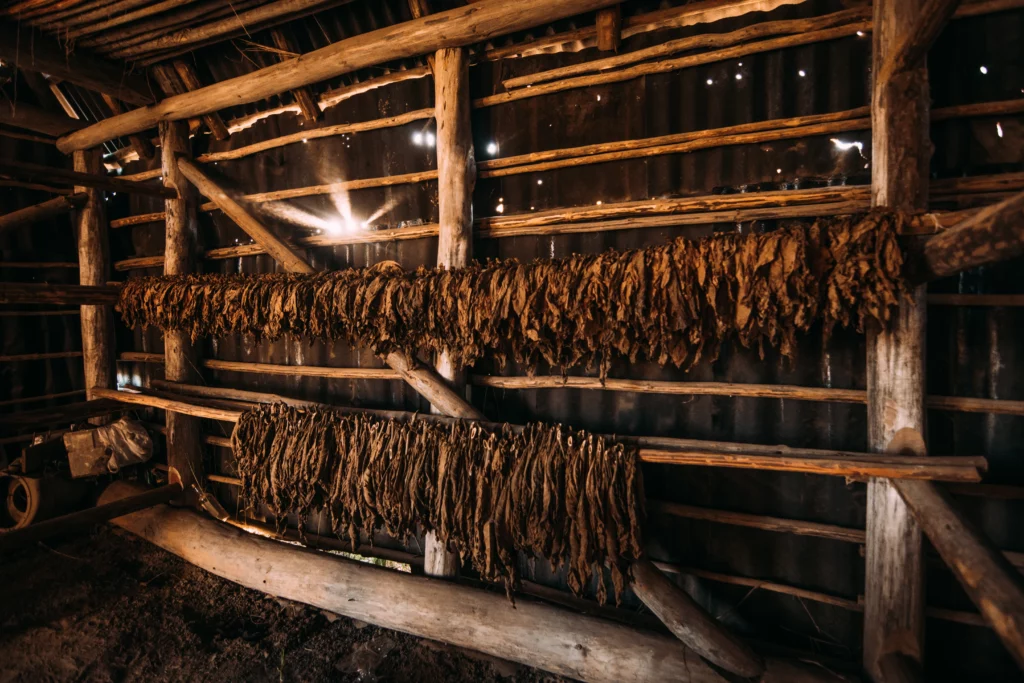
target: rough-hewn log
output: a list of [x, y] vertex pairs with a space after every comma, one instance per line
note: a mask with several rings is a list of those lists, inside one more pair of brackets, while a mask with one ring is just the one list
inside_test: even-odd
[[[165, 249], [164, 274], [171, 275], [194, 273], [198, 250], [197, 195], [178, 167], [178, 159], [191, 159], [191, 147], [187, 122], [176, 121], [160, 123], [161, 163], [164, 186], [176, 190], [177, 198], [165, 200]], [[167, 433], [167, 460], [183, 487], [183, 501], [191, 506], [197, 502], [198, 493], [192, 485], [203, 480], [204, 466], [202, 439], [199, 420], [172, 412], [166, 415]], [[176, 382], [199, 383], [201, 379], [198, 369], [198, 355], [187, 332], [170, 330], [164, 333], [165, 379]]]
[[929, 50], [941, 31], [952, 17], [961, 0], [927, 0], [917, 13], [915, 24], [900, 37], [900, 41], [888, 51], [880, 72], [876, 77], [879, 83], [888, 83], [895, 74], [909, 71], [921, 67]]
[[183, 176], [232, 220], [290, 272], [305, 273], [315, 272], [311, 265], [282, 240], [258, 221], [227, 192], [221, 188], [211, 179], [193, 162], [187, 158], [178, 157], [177, 166]]
[[[897, 73], [885, 82], [877, 78], [884, 64], [913, 31], [926, 0], [877, 0], [873, 7], [873, 38], [872, 153], [872, 205], [909, 212], [927, 209], [927, 182], [930, 157], [928, 72], [925, 66]], [[875, 478], [868, 483], [866, 556], [865, 567], [864, 667], [873, 680], [880, 680], [879, 657], [893, 651], [920, 663], [923, 656], [924, 612], [923, 553], [921, 530], [890, 482]], [[925, 434], [924, 379], [924, 354], [925, 292], [923, 286], [913, 292], [911, 301], [900, 304], [900, 311], [888, 329], [870, 332], [867, 339], [868, 443], [872, 451], [885, 452], [900, 429]]]
[[181, 95], [168, 98], [150, 107], [136, 110], [103, 121], [58, 140], [58, 148], [65, 152], [87, 148], [119, 136], [138, 132], [154, 126], [161, 120], [176, 120], [204, 114], [240, 104], [261, 100], [285, 91], [331, 79], [358, 69], [405, 57], [413, 57], [445, 47], [458, 47], [615, 4], [616, 0], [565, 0], [556, 4], [545, 0], [521, 0], [511, 13], [506, 0], [485, 0], [478, 3], [357, 35], [287, 61]]
[[[676, 681], [700, 683], [722, 683], [723, 679], [673, 638], [636, 631], [614, 623], [525, 600], [518, 601], [514, 609], [502, 594], [471, 589], [446, 581], [408, 575], [299, 548], [256, 536], [186, 510], [158, 507], [118, 519], [115, 524], [204, 569], [241, 585], [385, 627], [483, 652], [584, 681], [605, 682]], [[129, 485], [118, 483], [110, 486], [101, 501], [109, 501], [135, 492]]]
[[[301, 87], [290, 91], [307, 122], [315, 122], [321, 117], [321, 110], [308, 87]], [[282, 61], [299, 55], [286, 35], [280, 29], [273, 29], [270, 34], [275, 47], [280, 51], [280, 56]]]
[[1024, 587], [1020, 575], [977, 529], [956, 511], [950, 499], [936, 486], [928, 482], [901, 482], [891, 482], [937, 551], [960, 582], [987, 622], [991, 625], [1020, 667], [1024, 670]]
[[0, 355], [0, 362], [22, 362], [36, 360], [48, 360], [74, 358], [82, 357], [83, 353], [80, 351], [61, 351], [57, 352], [49, 352], [20, 354]]
[[162, 198], [171, 198], [171, 190], [158, 186], [136, 183], [106, 176], [99, 171], [95, 173], [86, 173], [38, 164], [6, 160], [1, 160], [0, 165], [0, 173], [8, 174], [22, 179], [55, 182], [59, 184], [70, 184], [79, 185], [85, 188], [118, 191]]
[[[403, 375], [393, 369], [360, 367], [354, 368], [302, 365], [269, 364], [213, 359], [202, 359], [197, 362], [201, 367], [212, 370], [268, 375], [315, 377], [334, 379], [368, 380], [372, 379], [401, 380]], [[120, 360], [125, 362], [164, 363], [164, 354], [137, 352], [125, 352], [120, 355]]]
[[[111, 269], [109, 243], [104, 201], [102, 193], [89, 187], [77, 186], [75, 191], [87, 195], [87, 201], [77, 212], [77, 226], [80, 285], [92, 287], [104, 286], [109, 279]], [[81, 331], [84, 362], [84, 376], [87, 398], [93, 399], [92, 388], [110, 388], [115, 386], [115, 354], [113, 308], [109, 305], [81, 305]], [[102, 172], [101, 154], [99, 149], [74, 152], [74, 166], [77, 173], [83, 175], [95, 175]], [[102, 423], [103, 418], [96, 418], [97, 423]]]
[[983, 208], [959, 224], [953, 229], [942, 232], [928, 239], [921, 248], [919, 272], [915, 275], [921, 280], [929, 280], [952, 275], [967, 269], [1014, 258], [1024, 254], [1024, 192], [1020, 192], [996, 204]]
[[[155, 154], [155, 149], [152, 143], [145, 134], [133, 134], [129, 136], [130, 144], [140, 159], [147, 160], [152, 159]], [[114, 116], [121, 114], [124, 110], [119, 101], [105, 93], [101, 96]]]
[[730, 633], [684, 591], [671, 582], [663, 573], [648, 560], [641, 560], [631, 565], [632, 589], [639, 599], [685, 644], [710, 662], [732, 673], [745, 678], [753, 678], [761, 675], [765, 669], [764, 661], [744, 643]]
[[150, 490], [135, 490], [131, 495], [115, 498], [101, 505], [40, 522], [25, 527], [0, 534], [0, 556], [31, 545], [37, 542], [61, 535], [88, 531], [94, 526], [122, 516], [169, 502], [183, 491], [180, 483], [172, 483]]
[[85, 123], [71, 118], [63, 114], [52, 112], [30, 105], [5, 101], [0, 104], [0, 124], [11, 126], [51, 136], [59, 136], [85, 127]]
[[11, 229], [38, 222], [45, 221], [70, 212], [86, 203], [87, 197], [86, 193], [74, 193], [49, 200], [33, 206], [23, 208], [0, 216], [0, 233]]
[[119, 300], [120, 286], [98, 286], [33, 284], [21, 283], [0, 283], [0, 304], [47, 304], [68, 305], [113, 305]]
[[126, 65], [113, 63], [78, 48], [71, 59], [65, 50], [54, 38], [8, 22], [0, 22], [0, 58], [15, 64], [19, 68], [46, 73], [62, 81], [73, 83], [86, 89], [108, 94], [119, 100], [138, 105], [151, 104], [155, 99], [145, 80], [131, 73]]
[[109, 415], [123, 410], [123, 406], [120, 401], [99, 399], [89, 401], [0, 415], [0, 425], [12, 431], [27, 432], [40, 430], [50, 427], [66, 427], [70, 424], [94, 417]]
[[[198, 90], [203, 87], [192, 65], [182, 60], [176, 60], [172, 65], [184, 87], [185, 92]], [[219, 113], [215, 112], [209, 112], [201, 117], [215, 140], [222, 141], [230, 138], [230, 133]]]

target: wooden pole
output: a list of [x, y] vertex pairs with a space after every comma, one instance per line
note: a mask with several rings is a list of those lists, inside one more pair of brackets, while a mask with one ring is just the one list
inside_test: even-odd
[[241, 104], [258, 101], [285, 91], [331, 79], [359, 69], [402, 58], [418, 56], [445, 47], [459, 47], [615, 4], [617, 0], [566, 0], [556, 3], [545, 0], [520, 0], [512, 5], [505, 0], [483, 0], [477, 3], [356, 35], [293, 59], [187, 93], [167, 98], [154, 105], [104, 120], [58, 140], [58, 148], [65, 153], [94, 146], [112, 138], [153, 128], [161, 120], [176, 120], [205, 114]]
[[[308, 86], [291, 90], [292, 96], [300, 108], [306, 121], [311, 123], [317, 121], [321, 115], [321, 111]], [[273, 29], [270, 34], [275, 47], [280, 51], [279, 56], [283, 60], [299, 56], [286, 34], [279, 29]]]
[[948, 277], [966, 269], [1014, 258], [1024, 254], [1024, 192], [1020, 192], [996, 204], [983, 208], [951, 230], [944, 231], [928, 239], [921, 250], [917, 278], [925, 281], [942, 277]]
[[0, 173], [8, 174], [19, 178], [55, 182], [59, 184], [73, 184], [85, 188], [118, 191], [162, 198], [171, 198], [170, 191], [162, 187], [128, 181], [103, 175], [102, 164], [98, 161], [96, 166], [98, 170], [93, 173], [85, 173], [31, 163], [6, 160], [1, 160], [0, 165]]
[[892, 484], [907, 505], [937, 551], [962, 585], [985, 619], [993, 628], [1020, 667], [1024, 670], [1024, 588], [1020, 575], [997, 549], [971, 524], [956, 511], [949, 497], [931, 482], [893, 482]]
[[209, 199], [262, 247], [289, 272], [312, 273], [316, 270], [294, 250], [253, 217], [234, 199], [205, 174], [194, 162], [186, 158], [177, 157], [177, 166], [182, 176], [192, 183], [201, 193]]
[[110, 305], [118, 302], [120, 294], [120, 286], [98, 286], [31, 284], [20, 283], [1, 283], [0, 288], [0, 304], [91, 305]]
[[93, 526], [125, 515], [168, 502], [181, 493], [182, 489], [181, 485], [175, 482], [149, 491], [136, 492], [128, 496], [116, 498], [98, 506], [40, 522], [18, 529], [0, 534], [0, 556], [56, 536], [72, 533], [80, 533], [90, 530]]
[[[442, 48], [435, 53], [432, 60], [435, 88], [435, 117], [437, 124], [437, 148], [439, 223], [437, 265], [448, 269], [461, 268], [468, 265], [472, 257], [472, 233], [473, 221], [472, 196], [476, 178], [476, 166], [470, 119], [469, 62], [468, 54], [461, 48]], [[431, 529], [425, 533], [425, 573], [430, 576], [453, 577], [458, 575], [459, 559], [457, 553], [449, 552]], [[466, 372], [456, 370], [447, 353], [442, 352], [436, 359], [435, 370], [460, 397], [466, 394]], [[432, 412], [446, 414], [443, 406], [431, 405]], [[424, 2], [421, 12], [427, 12]]]
[[[522, 599], [513, 608], [503, 594], [472, 589], [451, 582], [413, 576], [296, 547], [251, 534], [188, 510], [160, 506], [117, 519], [115, 524], [215, 575], [257, 590], [395, 630], [472, 649], [576, 679], [597, 683], [672, 681], [699, 683], [725, 683], [723, 679], [674, 638], [639, 631], [611, 622]], [[120, 482], [108, 488], [101, 503], [134, 493], [134, 488]]]
[[[174, 60], [173, 67], [181, 81], [185, 92], [201, 89], [202, 85], [192, 65], [182, 60]], [[230, 133], [219, 113], [215, 112], [210, 112], [201, 117], [215, 140], [222, 141], [230, 138]]]
[[[110, 259], [108, 233], [103, 193], [95, 189], [82, 186], [75, 191], [87, 195], [87, 201], [78, 212], [77, 223], [80, 281], [81, 286], [105, 286], [110, 277]], [[88, 400], [94, 398], [94, 388], [111, 388], [115, 386], [114, 335], [113, 311], [111, 305], [81, 305], [81, 329], [85, 385]], [[78, 174], [100, 174], [102, 169], [100, 151], [96, 149], [74, 152], [74, 167]], [[104, 418], [95, 418], [94, 423], [103, 424]]]
[[[177, 198], [165, 200], [165, 252], [164, 275], [194, 274], [198, 249], [197, 238], [196, 194], [178, 167], [178, 159], [191, 159], [191, 148], [187, 123], [178, 121], [160, 123], [161, 160], [164, 186], [176, 191]], [[203, 447], [199, 419], [170, 412], [166, 414], [167, 434], [167, 458], [169, 466], [183, 486], [183, 502], [191, 506], [197, 502], [198, 494], [192, 484], [203, 481], [204, 469]], [[164, 374], [168, 381], [201, 384], [197, 353], [187, 332], [171, 330], [164, 333]]]
[[51, 136], [59, 136], [85, 127], [86, 123], [71, 118], [62, 113], [56, 113], [34, 106], [21, 103], [2, 102], [0, 106], [0, 124], [11, 126]]
[[889, 82], [895, 74], [910, 71], [925, 65], [924, 61], [930, 48], [942, 30], [955, 13], [960, 0], [927, 0], [916, 15], [915, 25], [905, 32], [898, 43], [889, 50], [881, 70], [876, 78], [882, 83]]
[[684, 591], [674, 584], [656, 567], [648, 560], [640, 560], [631, 565], [632, 588], [637, 597], [685, 644], [711, 663], [744, 678], [759, 677], [765, 670], [764, 661], [745, 644], [730, 633]]
[[[146, 135], [134, 134], [128, 137], [132, 147], [140, 159], [147, 160], [152, 159], [156, 153], [153, 145]], [[119, 101], [110, 95], [103, 94], [102, 98], [114, 116], [121, 114], [124, 110]]]
[[[881, 681], [880, 656], [897, 652], [921, 664], [923, 656], [924, 618], [923, 549], [921, 531], [893, 485], [882, 478], [868, 482], [865, 573], [864, 668], [873, 680]], [[875, 80], [872, 99], [872, 205], [912, 213], [927, 208], [927, 183], [931, 146], [929, 135], [929, 90], [926, 66], [894, 74], [889, 81]], [[888, 329], [869, 332], [867, 342], [868, 448], [879, 453], [888, 450], [898, 431], [906, 429], [925, 434], [924, 365], [925, 287], [918, 287], [908, 301], [901, 302], [899, 313]], [[873, 7], [873, 71], [877, 75], [888, 58], [912, 32], [926, 0], [877, 0]], [[924, 455], [923, 441], [916, 452]]]
[[621, 43], [622, 20], [621, 5], [611, 7], [600, 10], [596, 16], [597, 41], [598, 49], [602, 51], [617, 51]]
[[48, 220], [67, 213], [85, 204], [88, 198], [86, 193], [76, 193], [70, 195], [62, 196], [0, 216], [0, 233], [18, 227]]

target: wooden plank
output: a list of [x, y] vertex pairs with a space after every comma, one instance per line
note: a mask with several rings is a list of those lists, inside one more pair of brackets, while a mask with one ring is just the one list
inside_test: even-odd
[[[290, 91], [307, 122], [315, 122], [321, 117], [321, 110], [308, 87], [301, 87]], [[270, 34], [275, 47], [282, 52], [278, 53], [282, 60], [300, 56], [284, 32], [278, 29], [273, 29]]]
[[986, 621], [994, 630], [1020, 667], [1024, 670], [1024, 587], [1020, 575], [982, 533], [957, 512], [947, 494], [930, 482], [901, 482], [892, 483], [940, 555], [959, 581]]
[[[116, 520], [119, 526], [216, 575], [248, 587], [388, 628], [469, 648], [576, 679], [598, 683], [620, 683], [624, 681], [677, 681], [681, 683], [724, 683], [724, 679], [673, 638], [644, 632], [521, 598], [512, 610], [503, 594], [472, 589], [450, 582], [409, 575], [292, 546], [245, 532], [189, 510], [159, 507]], [[136, 490], [120, 482], [107, 489], [101, 503], [132, 494]]]
[[13, 63], [19, 68], [45, 73], [61, 81], [67, 81], [89, 90], [107, 94], [119, 100], [141, 106], [150, 104], [156, 99], [144, 79], [131, 73], [127, 65], [115, 63], [94, 55], [83, 49], [76, 49], [71, 59], [65, 49], [52, 37], [38, 32], [27, 26], [4, 21], [0, 23], [0, 59]]
[[93, 173], [86, 173], [38, 164], [8, 160], [0, 160], [0, 172], [22, 179], [55, 182], [59, 184], [72, 184], [86, 188], [118, 191], [162, 198], [171, 198], [170, 190], [162, 187], [132, 182], [102, 175], [100, 171]]
[[357, 35], [295, 58], [188, 93], [167, 98], [152, 106], [136, 110], [105, 120], [58, 140], [58, 148], [65, 153], [94, 146], [112, 138], [153, 128], [161, 120], [176, 120], [204, 114], [237, 105], [261, 100], [285, 91], [331, 79], [359, 69], [406, 57], [414, 57], [445, 47], [459, 47], [615, 4], [615, 0], [564, 0], [556, 4], [545, 0], [521, 0], [512, 7], [505, 0], [485, 0], [467, 7], [462, 7]]
[[258, 221], [227, 192], [221, 188], [211, 179], [192, 161], [186, 158], [177, 157], [177, 166], [182, 176], [190, 182], [253, 239], [290, 272], [307, 273], [315, 272], [311, 265], [294, 250]]
[[49, 352], [20, 354], [0, 355], [0, 362], [21, 362], [39, 360], [52, 360], [59, 359], [78, 358], [83, 356], [82, 351], [61, 351], [57, 352]]
[[686, 518], [776, 532], [821, 538], [859, 544], [864, 544], [866, 537], [865, 530], [827, 524], [700, 507], [664, 501], [648, 499], [646, 505], [649, 512], [664, 514]]
[[[913, 30], [927, 0], [877, 0], [873, 6], [873, 64], [872, 127], [872, 205], [898, 211], [913, 212], [927, 209], [927, 179], [931, 154], [928, 74], [925, 66], [896, 74], [885, 82], [877, 78], [884, 64]], [[872, 679], [880, 681], [879, 657], [897, 652], [921, 664], [923, 656], [924, 618], [923, 548], [921, 530], [890, 482], [875, 478], [868, 483], [863, 666]], [[924, 381], [924, 328], [926, 312], [924, 287], [914, 290], [910, 301], [901, 302], [899, 313], [887, 330], [869, 332], [867, 341], [868, 443], [871, 451], [887, 451], [896, 434], [903, 430], [925, 434]], [[916, 447], [919, 454], [924, 454], [923, 442]]]
[[[76, 192], [85, 194], [88, 199], [77, 213], [78, 252], [80, 285], [87, 287], [105, 286], [110, 278], [110, 251], [103, 193], [96, 189], [84, 186], [76, 186]], [[109, 305], [86, 304], [81, 306], [81, 330], [84, 365], [84, 380], [88, 399], [94, 399], [93, 388], [110, 388], [115, 386], [115, 352], [113, 308]], [[74, 152], [74, 171], [84, 176], [101, 174], [102, 170], [100, 149]], [[93, 420], [94, 424], [105, 424], [105, 418], [99, 417]]]
[[744, 643], [729, 632], [684, 591], [674, 584], [656, 567], [649, 560], [641, 560], [631, 564], [632, 588], [637, 597], [685, 644], [711, 663], [743, 678], [756, 678], [765, 671], [765, 662]]
[[621, 4], [600, 10], [596, 15], [595, 24], [597, 32], [597, 44], [599, 51], [617, 51], [622, 42], [622, 21]]
[[123, 410], [123, 406], [120, 401], [111, 399], [103, 400], [98, 399], [83, 402], [0, 415], [0, 425], [14, 431], [23, 432], [36, 431], [55, 426], [65, 427], [71, 424], [95, 417], [109, 415]]
[[[165, 250], [164, 275], [180, 275], [195, 273], [198, 247], [197, 195], [178, 167], [178, 159], [191, 159], [191, 146], [187, 122], [174, 121], [159, 124], [163, 185], [175, 191], [177, 198], [165, 200]], [[199, 493], [194, 486], [202, 483], [204, 475], [204, 460], [199, 419], [171, 412], [166, 415], [167, 433], [167, 463], [183, 486], [183, 501], [191, 506], [197, 504]], [[198, 354], [187, 331], [169, 330], [164, 333], [165, 379], [176, 382], [200, 383], [202, 379], [198, 370]]]
[[74, 193], [69, 195], [61, 196], [33, 206], [23, 208], [0, 216], [0, 233], [23, 226], [52, 219], [68, 213], [85, 204], [89, 195], [85, 193]]

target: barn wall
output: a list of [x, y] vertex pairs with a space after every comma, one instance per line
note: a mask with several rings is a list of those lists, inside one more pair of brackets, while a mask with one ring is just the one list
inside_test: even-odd
[[[477, 158], [485, 160], [488, 143], [498, 144], [500, 156], [848, 109], [869, 104], [870, 37], [851, 37], [626, 82], [526, 100], [473, 112]], [[865, 132], [837, 136], [864, 146], [841, 150], [827, 136], [707, 150], [477, 182], [475, 216], [503, 215], [648, 198], [870, 183], [870, 134]], [[867, 448], [864, 406], [724, 397], [678, 397], [582, 390], [504, 391], [473, 389], [472, 401], [494, 419], [556, 421], [609, 433], [668, 436], [854, 450]], [[652, 557], [685, 566], [796, 586], [855, 601], [863, 590], [863, 560], [857, 545], [652, 514], [648, 531]], [[826, 476], [648, 465], [644, 473], [650, 499], [864, 528], [865, 486]], [[209, 168], [230, 185], [247, 193], [434, 169], [433, 150], [413, 143], [413, 134], [431, 132], [433, 123], [418, 124], [296, 144]], [[1024, 400], [1019, 382], [1023, 313], [1019, 308], [931, 307], [928, 330], [928, 392], [935, 394]], [[861, 617], [855, 610], [707, 580], [690, 585], [722, 621], [756, 639], [859, 661]], [[768, 351], [728, 347], [714, 363], [703, 361], [690, 372], [618, 360], [610, 377], [785, 384], [864, 389], [865, 339], [853, 331], [837, 334], [826, 347], [816, 330], [803, 338], [794, 363]], [[1022, 12], [1012, 12], [954, 22], [931, 53], [934, 107], [1019, 98]], [[1021, 117], [955, 119], [933, 125], [933, 175], [942, 178], [1021, 170]], [[987, 455], [998, 482], [1024, 484], [1024, 468], [1019, 457], [1024, 418], [931, 411], [928, 436], [932, 454]], [[476, 257], [543, 258], [659, 244], [678, 235], [697, 238], [716, 232], [772, 230], [777, 222], [758, 222], [475, 241]], [[346, 405], [426, 410], [427, 403], [401, 382], [333, 380], [204, 371], [206, 382]], [[960, 680], [966, 670], [992, 681], [1016, 669], [988, 629], [929, 619], [927, 663], [935, 680]], [[203, 340], [205, 357], [268, 363], [381, 368], [369, 350], [295, 340], [261, 343], [239, 338]], [[436, 182], [352, 192], [347, 198], [354, 216], [388, 228], [437, 221]], [[369, 120], [432, 106], [432, 80], [427, 77], [372, 91], [327, 110], [323, 124]], [[311, 249], [315, 266], [339, 269], [395, 260], [407, 269], [434, 265], [436, 239]], [[343, 19], [299, 22], [294, 35], [303, 49], [404, 18], [404, 3], [362, 1]], [[500, 79], [595, 58], [593, 50], [479, 64], [470, 71], [474, 98], [493, 93]], [[963, 499], [972, 516], [1002, 549], [1024, 550], [1024, 542], [1012, 531], [1024, 513], [1020, 501]], [[934, 284], [935, 292], [1022, 293], [1019, 261]], [[310, 127], [292, 113], [262, 120], [223, 143], [197, 138], [196, 151], [230, 149]], [[272, 58], [219, 48], [199, 51], [194, 62], [207, 82], [252, 70]], [[163, 225], [151, 224], [112, 232], [114, 259], [162, 253]], [[934, 606], [970, 610], [970, 604], [940, 562], [929, 563], [928, 602]], [[717, 23], [711, 30], [726, 31], [766, 19], [812, 16], [843, 8], [840, 2], [818, 2]], [[204, 247], [247, 243], [248, 237], [220, 214], [201, 218]], [[268, 256], [205, 262], [206, 272], [272, 272], [276, 267]], [[159, 332], [120, 332], [119, 350], [162, 352]], [[701, 27], [642, 35], [626, 41], [624, 51], [710, 30]], [[136, 197], [114, 205], [111, 217], [161, 210], [157, 201]], [[313, 214], [334, 215], [338, 198], [314, 197], [289, 203]], [[161, 373], [160, 366], [120, 364], [122, 382], [142, 382]], [[228, 119], [290, 102], [287, 96], [223, 113]], [[558, 585], [559, 575], [530, 562], [534, 579]], [[217, 450], [207, 456], [221, 471], [230, 472], [230, 454]], [[283, 234], [297, 234], [293, 222], [267, 218]], [[234, 492], [225, 486], [218, 492], [229, 502]], [[475, 371], [498, 372], [485, 361]], [[525, 374], [526, 368], [508, 367], [507, 374]], [[127, 173], [147, 168], [133, 163]]]

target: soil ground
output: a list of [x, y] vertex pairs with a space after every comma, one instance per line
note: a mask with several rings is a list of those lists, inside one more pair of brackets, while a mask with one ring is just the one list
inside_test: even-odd
[[252, 591], [209, 574], [149, 544], [120, 531], [105, 526], [91, 536], [56, 542], [0, 559], [0, 683], [176, 681], [254, 682], [329, 681], [491, 682], [564, 683], [564, 679], [498, 659], [395, 632]]

